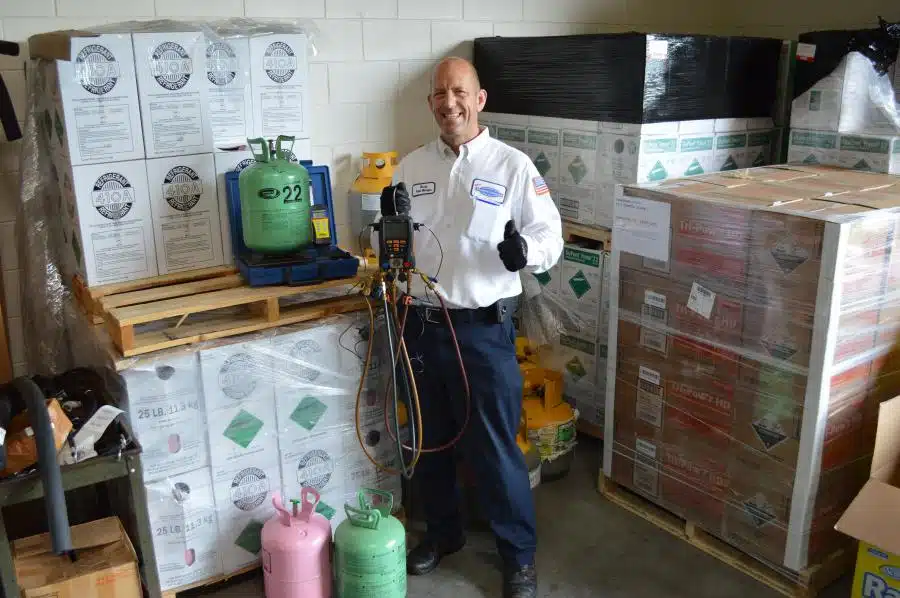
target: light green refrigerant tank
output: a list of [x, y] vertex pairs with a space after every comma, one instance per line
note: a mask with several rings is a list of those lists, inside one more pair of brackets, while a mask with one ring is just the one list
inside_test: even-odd
[[[407, 594], [406, 553], [405, 528], [399, 520], [392, 516], [393, 494], [377, 490], [362, 489], [358, 493], [359, 509], [345, 504], [347, 518], [336, 529], [334, 537], [335, 598], [405, 598]], [[381, 503], [376, 506], [369, 506], [365, 496], [371, 496]]]
[[247, 139], [256, 163], [242, 171], [239, 178], [239, 186], [242, 230], [244, 243], [249, 250], [264, 253], [291, 253], [313, 242], [310, 218], [310, 175], [302, 165], [289, 161], [295, 137], [279, 136], [272, 151], [264, 138]]

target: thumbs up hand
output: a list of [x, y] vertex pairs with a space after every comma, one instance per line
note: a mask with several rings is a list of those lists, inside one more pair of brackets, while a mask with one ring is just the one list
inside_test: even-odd
[[508, 271], [512, 272], [516, 272], [524, 268], [527, 263], [527, 243], [517, 230], [514, 221], [510, 220], [505, 224], [504, 239], [497, 247], [501, 260]]

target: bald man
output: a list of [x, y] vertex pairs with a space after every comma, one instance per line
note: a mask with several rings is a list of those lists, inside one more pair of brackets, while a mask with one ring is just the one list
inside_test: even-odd
[[[449, 309], [469, 384], [472, 409], [467, 430], [457, 447], [474, 476], [480, 509], [489, 521], [504, 563], [504, 598], [536, 597], [537, 579], [535, 567], [536, 533], [535, 510], [527, 468], [516, 440], [522, 409], [523, 382], [515, 353], [515, 331], [511, 317], [522, 289], [520, 273], [542, 273], [555, 265], [563, 250], [560, 216], [536, 167], [524, 153], [492, 138], [477, 120], [488, 98], [473, 65], [460, 57], [442, 60], [434, 70], [428, 102], [440, 132], [439, 138], [407, 155], [395, 171], [393, 183], [404, 182], [409, 192], [411, 218], [429, 228], [416, 234], [414, 243], [418, 268], [437, 280], [437, 288]], [[454, 439], [465, 420], [465, 392], [453, 340], [438, 301], [417, 280], [404, 335], [414, 367], [421, 402], [425, 448], [440, 446]], [[420, 485], [427, 523], [427, 537], [408, 554], [408, 571], [415, 576], [435, 570], [442, 558], [463, 548], [464, 542], [453, 450], [422, 455], [413, 480]]]

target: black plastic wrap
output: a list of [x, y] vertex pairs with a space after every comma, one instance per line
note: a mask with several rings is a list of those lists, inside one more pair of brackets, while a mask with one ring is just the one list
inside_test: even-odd
[[797, 61], [794, 88], [794, 98], [798, 97], [814, 86], [817, 82], [831, 74], [850, 52], [859, 52], [871, 60], [877, 75], [881, 76], [887, 73], [895, 62], [900, 51], [900, 24], [886, 22], [880, 18], [880, 27], [876, 28], [855, 30], [833, 30], [809, 32], [801, 34], [798, 39], [800, 43], [815, 46], [814, 60], [808, 61]]
[[516, 38], [477, 38], [474, 47], [474, 62], [488, 95], [486, 110], [496, 113], [524, 114], [594, 121], [645, 123], [720, 118], [746, 118], [772, 116], [781, 40], [762, 38], [625, 33]]

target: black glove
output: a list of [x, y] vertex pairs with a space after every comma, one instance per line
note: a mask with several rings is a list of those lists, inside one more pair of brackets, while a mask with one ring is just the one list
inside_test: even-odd
[[395, 186], [386, 186], [381, 193], [380, 202], [381, 212], [382, 216], [395, 216], [401, 214], [408, 214], [411, 206], [410, 199], [404, 182], [400, 182]]
[[502, 261], [507, 270], [512, 272], [516, 272], [524, 268], [527, 263], [527, 243], [517, 230], [513, 221], [509, 220], [506, 224], [504, 234], [504, 240], [497, 247]]

